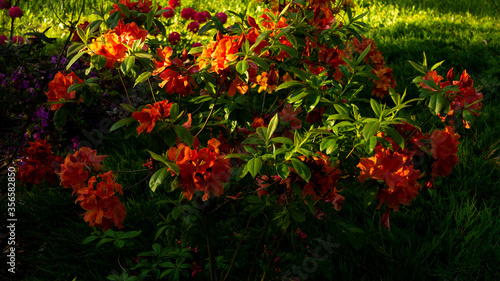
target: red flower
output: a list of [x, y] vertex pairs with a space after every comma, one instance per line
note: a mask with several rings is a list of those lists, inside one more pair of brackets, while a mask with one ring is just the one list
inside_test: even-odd
[[438, 176], [444, 177], [448, 175], [452, 172], [453, 167], [458, 164], [459, 160], [456, 154], [458, 151], [458, 147], [460, 135], [456, 134], [453, 128], [448, 126], [444, 131], [438, 130], [433, 131], [430, 137], [431, 141], [431, 152], [434, 159], [437, 159], [433, 164], [431, 176], [431, 181], [434, 181]]
[[180, 42], [181, 38], [181, 36], [180, 34], [176, 32], [173, 32], [169, 34], [168, 39], [168, 40], [171, 45], [176, 45]]
[[227, 21], [228, 16], [224, 13], [222, 12], [220, 12], [216, 14], [216, 17], [220, 20], [222, 24], [225, 24]]
[[170, 103], [166, 100], [157, 102], [153, 105], [149, 104], [144, 108], [139, 111], [133, 113], [132, 116], [135, 119], [140, 123], [139, 127], [137, 129], [137, 133], [140, 134], [145, 131], [149, 133], [153, 130], [157, 121], [166, 117], [169, 116], [172, 103]]
[[175, 14], [174, 9], [175, 8], [170, 7], [166, 7], [163, 9], [167, 11], [163, 13], [163, 17], [165, 17], [167, 19], [174, 17]]
[[0, 45], [2, 45], [6, 44], [6, 41], [8, 41], [8, 37], [2, 34], [1, 36], [0, 34]]
[[24, 43], [24, 38], [21, 36], [13, 36], [12, 42], [13, 41], [15, 43], [21, 44]]
[[9, 17], [13, 19], [18, 18], [23, 16], [23, 12], [19, 7], [15, 6], [11, 7], [8, 12]]
[[101, 163], [108, 156], [104, 155], [97, 155], [97, 151], [83, 146], [72, 155], [70, 154], [64, 159], [64, 163], [61, 166], [61, 171], [60, 175], [61, 179], [61, 185], [66, 188], [73, 188], [73, 194], [78, 193], [86, 186], [85, 182], [89, 176], [89, 172], [93, 171], [97, 172], [102, 170], [103, 167]]
[[193, 9], [189, 7], [182, 9], [181, 13], [181, 17], [186, 20], [194, 20], [195, 16], [197, 12]]
[[199, 23], [197, 21], [193, 21], [189, 23], [187, 27], [187, 30], [193, 33], [196, 33], [199, 29]]
[[434, 130], [430, 137], [431, 141], [431, 152], [434, 159], [437, 159], [441, 157], [446, 157], [451, 155], [455, 155], [458, 151], [458, 147], [460, 135], [456, 134], [453, 128], [449, 126], [447, 126], [444, 131], [440, 130]]
[[207, 22], [211, 17], [209, 12], [207, 11], [204, 11], [196, 13], [194, 18], [197, 22], [201, 24]]
[[[77, 77], [75, 73], [71, 72], [70, 74], [66, 75], [60, 72], [58, 72], [55, 76], [53, 80], [49, 84], [49, 92], [46, 93], [49, 102], [60, 101], [61, 98], [68, 100], [76, 99], [76, 91], [71, 91], [73, 92], [68, 93], [68, 88], [75, 83], [83, 83], [84, 81]], [[51, 110], [55, 111], [64, 105], [60, 103], [51, 105]]]
[[11, 7], [10, 0], [0, 0], [0, 9], [10, 9]]
[[169, 0], [169, 5], [174, 9], [180, 6], [181, 6], [181, 1], [179, 0]]

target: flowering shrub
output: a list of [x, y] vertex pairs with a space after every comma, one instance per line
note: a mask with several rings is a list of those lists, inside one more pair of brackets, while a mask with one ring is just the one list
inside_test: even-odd
[[[361, 229], [341, 223], [338, 214], [347, 203], [345, 190], [357, 187], [367, 206], [378, 200], [377, 208], [386, 207], [381, 219], [382, 226], [390, 228], [390, 211], [399, 211], [400, 205], [410, 205], [423, 188], [433, 188], [436, 178], [448, 176], [458, 161], [458, 135], [453, 127], [462, 124], [468, 128], [481, 109], [482, 95], [473, 88], [473, 80], [464, 72], [459, 81], [455, 81], [453, 70], [448, 71], [447, 81], [437, 74], [438, 63], [429, 69], [425, 60], [422, 64], [411, 62], [423, 75], [414, 80], [421, 93], [419, 98], [408, 99], [395, 91], [396, 83], [374, 41], [360, 35], [363, 15], [354, 15], [350, 1], [299, 1], [275, 5], [255, 18], [241, 13], [241, 21], [229, 28], [221, 26], [227, 21], [227, 14], [197, 12], [191, 8], [182, 9], [179, 16], [190, 21], [187, 30], [203, 34], [214, 30], [213, 40], [201, 46], [180, 43], [184, 40], [179, 32], [165, 33], [163, 24], [180, 5], [180, 1], [169, 0], [170, 7], [163, 9], [150, 1], [120, 1], [103, 18], [76, 29], [80, 40], [69, 49], [68, 69], [77, 61], [87, 66], [87, 74], [94, 70], [98, 73], [117, 72], [127, 98], [121, 105], [130, 114], [113, 125], [109, 132], [123, 131], [125, 136], [135, 135], [160, 144], [149, 150], [152, 159], [142, 159], [151, 172], [149, 189], [175, 208], [167, 214], [155, 237], [171, 241], [179, 237], [196, 246], [204, 235], [202, 254], [207, 258], [184, 264], [194, 258], [179, 250], [180, 262], [170, 263], [160, 246], [153, 246], [153, 252], [143, 253], [145, 257], [153, 257], [137, 265], [145, 277], [150, 272], [159, 279], [168, 275], [177, 280], [191, 268], [192, 276], [202, 274], [214, 281], [222, 269], [226, 280], [236, 268], [252, 278], [261, 273], [261, 280], [279, 276], [285, 255], [277, 256], [284, 236], [305, 241], [324, 225], [334, 225], [349, 235]], [[124, 228], [126, 211], [117, 194], [123, 194], [123, 187], [114, 181], [111, 172], [102, 173], [104, 156], [97, 156], [96, 151], [84, 147], [65, 158], [60, 174], [61, 185], [72, 189], [85, 212], [84, 220], [92, 226]], [[57, 73], [47, 94], [52, 110], [56, 110], [54, 123], [62, 124], [71, 101], [88, 101], [88, 90], [100, 91], [97, 77], [80, 78], [73, 74]], [[422, 131], [422, 124], [405, 117], [404, 108], [424, 100], [433, 115], [450, 124], [442, 130]], [[246, 255], [250, 265], [235, 264], [243, 240], [256, 250]], [[144, 102], [133, 104], [127, 91], [143, 86]], [[218, 229], [222, 220], [239, 227], [246, 224], [242, 233]], [[268, 219], [264, 226], [253, 221], [255, 217]], [[152, 260], [165, 270], [153, 269]], [[133, 81], [126, 85], [124, 77]], [[180, 219], [183, 225], [174, 227]]]

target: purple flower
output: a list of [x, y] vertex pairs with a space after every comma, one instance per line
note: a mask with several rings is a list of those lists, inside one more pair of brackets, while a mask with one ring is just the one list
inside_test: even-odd
[[15, 6], [14, 7], [10, 8], [8, 14], [10, 15], [8, 16], [12, 18], [12, 19], [21, 17], [22, 15], [23, 17], [23, 12], [19, 7]]
[[228, 21], [227, 20], [228, 16], [225, 13], [221, 12], [220, 13], [216, 13], [218, 14], [216, 15], [223, 25], [224, 24]]

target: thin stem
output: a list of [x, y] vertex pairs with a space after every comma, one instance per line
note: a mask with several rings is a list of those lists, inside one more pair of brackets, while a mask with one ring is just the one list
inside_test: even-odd
[[124, 188], [123, 189], [123, 190], [127, 190], [131, 188], [139, 185], [145, 181], [151, 176], [149, 175], [137, 183], [131, 186]]
[[137, 172], [150, 171], [150, 169], [139, 169], [139, 170], [123, 171], [114, 171], [112, 172], [123, 173], [132, 173]]
[[[404, 140], [405, 143], [416, 133], [418, 129], [416, 128], [414, 128], [411, 132]], [[432, 113], [428, 113], [430, 114], [423, 120], [419, 126], [420, 127], [424, 125], [430, 118], [433, 114]], [[401, 148], [400, 146], [396, 152], [398, 152]]]
[[249, 277], [248, 280], [252, 280], [254, 276], [255, 272], [255, 267], [257, 256], [259, 251], [260, 245], [262, 242], [266, 232], [267, 232], [271, 220], [271, 216], [267, 216], [266, 224], [265, 225], [262, 231], [258, 241], [255, 247], [254, 256], [252, 260]]
[[209, 257], [210, 271], [210, 280], [213, 281], [217, 281], [217, 276], [215, 260], [214, 258], [210, 244], [209, 230], [208, 223], [208, 218], [205, 214], [205, 224], [206, 240]]
[[155, 97], [154, 94], [153, 90], [152, 85], [149, 78], [148, 77], [148, 81], [150, 88], [153, 99], [155, 103], [157, 102]]
[[196, 137], [203, 131], [206, 126], [208, 122], [208, 121], [213, 113], [215, 107], [217, 102], [218, 98], [219, 97], [222, 90], [222, 85], [219, 89], [219, 90], [216, 95], [216, 97], [210, 112], [205, 121], [202, 127], [194, 137]]
[[120, 79], [121, 81], [127, 96], [129, 102], [132, 106], [132, 103], [129, 96], [128, 91], [124, 83], [124, 81], [121, 74], [120, 70], [118, 70], [118, 75], [119, 73]]
[[14, 24], [15, 18], [12, 18], [11, 23], [10, 38], [11, 42], [13, 38], [14, 27]]
[[242, 243], [245, 236], [247, 230], [250, 224], [251, 220], [252, 217], [250, 216], [248, 220], [237, 247], [235, 252], [231, 261], [231, 263], [227, 272], [223, 279], [223, 281], [225, 281], [228, 277], [234, 263], [240, 247]]

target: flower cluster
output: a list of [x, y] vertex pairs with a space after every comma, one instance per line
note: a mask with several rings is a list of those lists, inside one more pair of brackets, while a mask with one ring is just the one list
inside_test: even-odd
[[392, 73], [392, 69], [386, 66], [383, 55], [376, 47], [375, 42], [371, 39], [363, 38], [362, 43], [356, 38], [352, 41], [355, 47], [355, 51], [362, 53], [370, 44], [370, 49], [367, 56], [365, 58], [365, 62], [370, 63], [373, 68], [370, 72], [377, 76], [380, 80], [374, 79], [372, 80], [375, 84], [372, 91], [372, 95], [382, 98], [389, 93], [389, 87], [394, 89], [397, 85], [393, 77]]
[[146, 130], [149, 134], [155, 126], [157, 121], [164, 118], [168, 117], [170, 114], [170, 109], [173, 103], [169, 103], [167, 99], [163, 101], [157, 102], [153, 105], [149, 104], [144, 108], [140, 111], [134, 112], [131, 116], [140, 123], [139, 127], [137, 129], [137, 133], [140, 134]]
[[433, 91], [437, 91], [425, 84], [425, 80], [432, 80], [441, 90], [452, 85], [458, 87], [458, 91], [450, 90], [443, 95], [450, 101], [450, 106], [447, 114], [443, 116], [439, 114], [443, 122], [448, 121], [450, 125], [454, 126], [457, 118], [462, 120], [464, 127], [468, 129], [472, 126], [470, 123], [473, 119], [475, 117], [479, 116], [482, 105], [481, 101], [483, 97], [482, 93], [477, 92], [473, 85], [474, 82], [465, 69], [460, 77], [460, 80], [453, 80], [455, 75], [453, 68], [451, 68], [447, 74], [447, 80], [443, 81], [443, 77], [437, 74], [435, 70], [429, 71], [420, 84], [423, 89], [427, 89]]
[[231, 168], [229, 163], [229, 159], [224, 159], [225, 155], [221, 154], [219, 147], [221, 144], [219, 140], [213, 138], [208, 141], [206, 148], [199, 149], [195, 143], [193, 150], [183, 143], [181, 143], [175, 147], [170, 147], [167, 153], [169, 160], [174, 161], [176, 165], [180, 168], [180, 185], [185, 198], [191, 200], [196, 191], [200, 191], [204, 192], [202, 199], [205, 201], [210, 198], [210, 193], [218, 197], [224, 193], [224, 189], [223, 184], [229, 181]]
[[[138, 40], [144, 42], [149, 33], [146, 30], [142, 29], [134, 22], [125, 24], [121, 21], [119, 21], [118, 25], [113, 29], [95, 39], [93, 39], [91, 44], [89, 44], [89, 49], [92, 55], [101, 55], [105, 57], [107, 61], [106, 62], [105, 67], [110, 68], [114, 67], [115, 63], [123, 61], [127, 56], [128, 49], [124, 44], [128, 45], [130, 48]], [[147, 48], [146, 44], [145, 48]]]
[[[117, 2], [125, 6], [126, 6], [129, 11], [136, 11], [140, 13], [149, 13], [153, 8], [153, 1], [151, 0], [140, 0], [132, 2], [131, 0], [120, 0]], [[112, 14], [116, 12], [120, 12], [120, 8], [119, 8], [118, 4], [114, 3], [110, 14]], [[120, 17], [125, 17], [125, 15], [122, 11]], [[162, 9], [161, 8], [159, 4], [158, 6], [158, 10]]]
[[50, 106], [51, 110], [55, 111], [62, 107], [65, 101], [70, 100], [76, 100], [76, 91], [72, 91], [68, 93], [68, 88], [75, 83], [83, 83], [85, 82], [81, 79], [73, 72], [69, 74], [65, 74], [59, 71], [55, 76], [53, 80], [49, 84], [49, 90], [46, 94], [49, 102], [55, 102]]
[[159, 84], [160, 87], [165, 88], [165, 92], [170, 95], [173, 94], [178, 94], [185, 96], [193, 93], [192, 88], [197, 86], [192, 76], [198, 71], [198, 67], [177, 57], [171, 58], [173, 51], [171, 47], [164, 47], [163, 49], [157, 48], [157, 54], [159, 59], [154, 59], [153, 62], [156, 68], [152, 74], [159, 77], [162, 80]]
[[459, 161], [457, 154], [460, 135], [456, 134], [453, 128], [448, 126], [443, 130], [437, 130], [433, 131], [430, 137], [431, 143], [431, 147], [430, 151], [434, 160], [435, 160], [432, 166], [431, 179], [426, 186], [433, 187], [433, 181], [440, 176], [443, 177], [447, 176], [451, 173], [453, 168]]
[[14, 6], [10, 8], [8, 12], [9, 17], [13, 19], [22, 17], [23, 16], [23, 12], [19, 7], [15, 6]]
[[123, 228], [123, 224], [126, 214], [126, 210], [125, 206], [115, 194], [123, 195], [122, 186], [114, 181], [113, 176], [111, 171], [99, 174], [96, 176], [90, 174], [102, 172], [103, 167], [101, 163], [107, 156], [105, 155], [97, 155], [97, 151], [83, 146], [73, 154], [68, 155], [61, 166], [60, 179], [61, 177], [61, 185], [66, 188], [72, 188], [74, 196], [77, 196], [76, 202], [80, 202], [81, 207], [85, 210], [84, 219], [91, 226], [101, 227], [105, 230], [109, 229], [113, 223], [117, 228]]
[[56, 172], [59, 168], [60, 163], [62, 159], [59, 157], [52, 154], [51, 145], [45, 140], [38, 139], [34, 142], [29, 142], [29, 147], [25, 150], [21, 164], [19, 168], [18, 178], [24, 183], [29, 183], [37, 185], [45, 181], [49, 182], [51, 184], [57, 183], [58, 179]]

